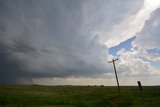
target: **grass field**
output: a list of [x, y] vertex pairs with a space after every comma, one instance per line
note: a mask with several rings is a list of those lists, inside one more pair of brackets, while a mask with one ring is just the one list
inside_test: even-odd
[[37, 106], [37, 107], [41, 106], [48, 107], [159, 107], [160, 105], [160, 86], [144, 87], [143, 88], [143, 92], [141, 96], [141, 94], [138, 88], [139, 87], [134, 87], [128, 86], [120, 87], [121, 91], [121, 95], [118, 95], [117, 89], [116, 87], [92, 86], [49, 86], [29, 85], [0, 85], [0, 107], [18, 107], [33, 107]]

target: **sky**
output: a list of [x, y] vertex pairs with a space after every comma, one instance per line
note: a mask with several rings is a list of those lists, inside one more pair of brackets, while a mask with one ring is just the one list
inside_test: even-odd
[[120, 85], [137, 85], [137, 81], [141, 81], [142, 85], [160, 85], [160, 29], [160, 0], [0, 0], [0, 84], [28, 84], [51, 85], [97, 85], [114, 86], [116, 85], [116, 81], [112, 64], [107, 62], [115, 58], [120, 59], [115, 62], [119, 79]]

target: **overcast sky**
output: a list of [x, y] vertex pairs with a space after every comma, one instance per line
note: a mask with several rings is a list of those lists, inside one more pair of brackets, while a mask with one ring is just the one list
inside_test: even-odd
[[102, 85], [116, 85], [116, 82], [114, 74], [113, 65], [107, 63], [114, 58], [119, 58], [116, 64], [120, 85], [136, 85], [139, 79], [144, 85], [160, 85], [160, 29], [160, 0], [84, 0], [0, 0], [0, 83], [17, 84], [31, 84], [54, 85]]

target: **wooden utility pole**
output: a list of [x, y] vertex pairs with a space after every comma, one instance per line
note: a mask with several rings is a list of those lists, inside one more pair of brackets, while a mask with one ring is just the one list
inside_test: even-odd
[[118, 78], [116, 69], [115, 65], [115, 61], [119, 60], [117, 59], [119, 58], [115, 59], [111, 59], [113, 60], [108, 62], [109, 63], [113, 63], [113, 65], [115, 73], [117, 83], [119, 95], [120, 93], [120, 91]]

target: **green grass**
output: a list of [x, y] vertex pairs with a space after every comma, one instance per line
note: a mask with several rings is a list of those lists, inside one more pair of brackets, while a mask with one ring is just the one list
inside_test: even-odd
[[41, 106], [48, 107], [159, 107], [160, 105], [160, 86], [148, 87], [143, 87], [143, 92], [141, 96], [141, 94], [138, 88], [139, 87], [131, 87], [127, 86], [123, 87], [120, 87], [121, 91], [121, 95], [118, 95], [117, 89], [116, 87], [90, 86], [49, 86], [29, 85], [0, 85], [0, 107], [33, 107], [37, 106], [37, 107]]

